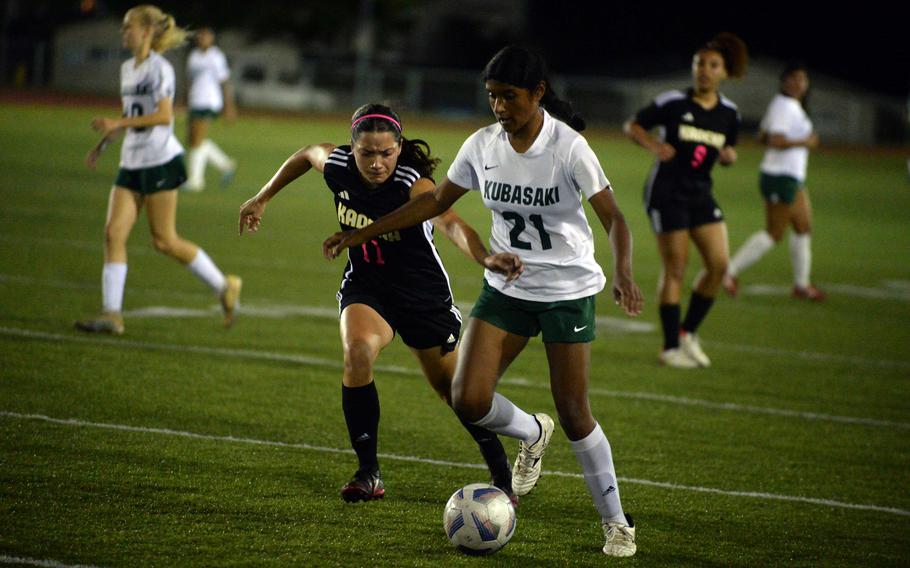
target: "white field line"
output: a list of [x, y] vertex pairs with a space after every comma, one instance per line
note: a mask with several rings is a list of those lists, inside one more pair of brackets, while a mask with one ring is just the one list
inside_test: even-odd
[[[796, 351], [774, 348], [710, 341], [709, 346], [736, 352], [764, 354], [812, 361], [833, 362], [898, 369], [910, 369], [910, 361], [904, 361], [805, 351]], [[318, 306], [273, 304], [257, 305], [243, 304], [238, 310], [241, 314], [246, 313], [252, 316], [276, 318], [301, 316], [308, 317], [337, 318], [337, 309]], [[206, 309], [178, 308], [154, 306], [127, 311], [126, 315], [134, 317], [211, 317], [221, 310], [216, 304]], [[607, 316], [597, 316], [596, 321], [599, 329], [609, 332], [615, 331], [645, 334], [656, 329], [653, 324], [620, 318], [614, 318]], [[40, 279], [16, 275], [0, 274], [0, 283], [7, 282], [38, 285], [68, 289], [97, 289], [98, 285], [48, 279]], [[204, 296], [203, 292], [196, 294], [192, 293], [167, 291], [168, 297], [181, 297], [189, 299], [197, 299]], [[136, 289], [145, 293], [162, 294], [160, 289]], [[463, 312], [469, 312], [472, 304], [459, 302]], [[900, 287], [902, 281], [886, 281], [889, 287]]]
[[[871, 287], [837, 283], [830, 283], [820, 286], [827, 292], [839, 295], [870, 299], [891, 300], [910, 302], [910, 289], [894, 283], [902, 281], [889, 280], [882, 282], [882, 287]], [[742, 287], [742, 291], [745, 295], [764, 296], [788, 296], [791, 292], [792, 288], [788, 286], [765, 284], [753, 284]]]
[[[333, 369], [344, 368], [341, 360], [304, 355], [286, 354], [266, 351], [146, 342], [88, 335], [64, 335], [16, 328], [0, 327], [0, 335], [56, 342], [64, 342], [132, 348], [157, 351], [184, 352], [258, 360], [287, 362]], [[901, 429], [910, 429], [910, 423], [858, 417], [842, 416], [740, 404], [728, 402], [715, 402], [706, 400], [644, 392], [620, 391], [592, 388], [589, 394], [609, 397], [642, 400], [742, 413], [774, 415], [800, 419]], [[423, 377], [422, 372], [415, 368], [392, 365], [378, 365], [374, 367], [378, 372]], [[519, 377], [510, 377], [501, 379], [501, 383], [549, 391], [549, 385]]]
[[16, 557], [0, 555], [0, 564], [9, 564], [35, 566], [47, 568], [99, 568], [91, 565], [72, 565], [61, 563], [55, 560], [49, 559], [39, 559]]
[[[333, 308], [303, 305], [261, 304], [257, 305], [244, 302], [238, 309], [239, 313], [262, 318], [314, 317], [338, 319], [337, 306]], [[149, 306], [123, 312], [128, 317], [195, 318], [209, 317], [220, 312], [220, 307], [214, 304], [205, 309], [162, 306]], [[607, 316], [596, 316], [596, 324], [599, 330], [606, 332], [635, 333], [652, 333], [657, 327], [651, 323]], [[100, 287], [96, 284], [76, 283], [62, 280], [40, 279], [17, 275], [0, 274], [0, 283], [7, 282], [44, 286], [63, 289], [96, 290]], [[211, 295], [201, 289], [198, 294], [167, 291], [167, 296], [196, 299]], [[474, 303], [457, 302], [457, 306], [465, 313], [469, 313]], [[140, 292], [160, 294], [160, 289], [133, 289]]]
[[[153, 428], [116, 424], [91, 422], [74, 419], [62, 419], [36, 414], [25, 414], [7, 411], [0, 411], [0, 417], [24, 420], [40, 421], [64, 426], [83, 427], [147, 434], [155, 434], [209, 441], [257, 445], [338, 454], [353, 454], [353, 450], [319, 446], [303, 443], [292, 443], [231, 436], [220, 436], [161, 428]], [[830, 507], [887, 513], [902, 516], [910, 516], [910, 510], [876, 505], [858, 504], [825, 499], [760, 492], [728, 490], [632, 478], [618, 477], [621, 482], [675, 490], [706, 493], [732, 497], [740, 497], [802, 503]], [[485, 465], [431, 459], [414, 456], [382, 453], [378, 456], [385, 460], [404, 461], [446, 467], [455, 467], [485, 470]], [[583, 478], [583, 474], [549, 470], [543, 470], [544, 475], [572, 478]]]

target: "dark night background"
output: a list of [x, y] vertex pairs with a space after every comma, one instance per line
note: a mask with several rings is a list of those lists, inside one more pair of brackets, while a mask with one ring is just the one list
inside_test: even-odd
[[[429, 48], [415, 48], [402, 38], [414, 23], [415, 13], [431, 3], [400, 0], [376, 0], [373, 7], [377, 57], [396, 58], [402, 62], [479, 70], [496, 50], [506, 43], [517, 41], [536, 46], [546, 54], [554, 71], [567, 74], [596, 74], [613, 77], [637, 77], [686, 69], [695, 48], [719, 31], [734, 31], [746, 41], [753, 56], [806, 62], [812, 70], [848, 81], [864, 89], [904, 98], [910, 88], [910, 56], [906, 5], [875, 3], [851, 4], [852, 12], [829, 3], [728, 3], [674, 4], [550, 1], [503, 2], [498, 27], [479, 25], [475, 20], [451, 18], [442, 26], [441, 40]], [[296, 38], [306, 49], [341, 52], [350, 47], [362, 5], [361, 0], [337, 0], [322, 2], [280, 0], [255, 3], [184, 1], [157, 1], [158, 5], [176, 16], [179, 24], [194, 27], [208, 24], [218, 28], [241, 28], [258, 37], [277, 36]], [[10, 57], [27, 50], [30, 43], [49, 39], [57, 25], [86, 18], [103, 16], [120, 17], [136, 1], [98, 0], [8, 1], [5, 33]], [[516, 8], [521, 15], [514, 17], [507, 12]]]

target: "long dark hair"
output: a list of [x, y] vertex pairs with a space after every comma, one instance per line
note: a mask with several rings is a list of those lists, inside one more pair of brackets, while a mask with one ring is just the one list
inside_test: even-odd
[[351, 119], [352, 126], [351, 131], [352, 144], [363, 132], [392, 132], [394, 139], [402, 146], [399, 161], [415, 169], [424, 177], [431, 177], [433, 172], [440, 162], [440, 159], [431, 155], [430, 147], [425, 141], [418, 139], [409, 140], [402, 135], [402, 121], [396, 112], [388, 106], [376, 103], [371, 103], [362, 106], [356, 110]]
[[540, 103], [550, 114], [566, 123], [575, 130], [579, 132], [583, 131], [586, 126], [584, 119], [576, 112], [570, 102], [560, 99], [553, 89], [548, 77], [548, 71], [546, 63], [541, 55], [525, 47], [512, 45], [502, 49], [489, 61], [483, 72], [483, 81], [492, 80], [512, 85], [533, 91], [542, 80], [545, 84], [545, 93]]

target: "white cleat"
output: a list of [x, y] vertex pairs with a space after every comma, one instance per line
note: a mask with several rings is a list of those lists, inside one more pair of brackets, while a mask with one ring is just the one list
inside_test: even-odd
[[101, 314], [80, 320], [74, 322], [74, 327], [81, 331], [91, 333], [104, 333], [112, 335], [122, 335], [124, 332], [124, 324], [121, 312], [102, 312]]
[[661, 365], [669, 367], [687, 369], [698, 368], [699, 364], [680, 348], [675, 348], [662, 351], [657, 359]]
[[239, 299], [242, 286], [242, 280], [239, 276], [233, 275], [227, 275], [225, 278], [225, 287], [220, 296], [220, 300], [224, 317], [223, 324], [225, 328], [229, 328], [233, 323], [235, 316], [236, 308], [239, 307]]
[[602, 526], [606, 541], [603, 549], [603, 553], [609, 556], [620, 557], [630, 557], [634, 555], [637, 549], [635, 542], [635, 528], [634, 523], [630, 515], [625, 514], [627, 524], [615, 522], [605, 522]]
[[680, 349], [701, 367], [710, 367], [711, 361], [702, 349], [697, 335], [693, 333], [682, 332], [679, 337]]
[[521, 440], [518, 455], [513, 466], [512, 475], [512, 485], [513, 493], [518, 496], [526, 495], [535, 487], [541, 472], [542, 457], [549, 443], [555, 427], [554, 423], [551, 417], [543, 413], [536, 413], [534, 416], [541, 428], [540, 438], [534, 443], [530, 445]]

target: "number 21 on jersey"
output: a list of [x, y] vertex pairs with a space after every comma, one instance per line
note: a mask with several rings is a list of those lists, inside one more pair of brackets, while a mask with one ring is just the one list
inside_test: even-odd
[[[528, 250], [532, 250], [532, 244], [520, 238], [526, 227], [526, 223], [524, 217], [518, 213], [510, 211], [505, 211], [501, 213], [503, 218], [514, 223], [510, 232], [510, 243], [513, 248]], [[552, 243], [549, 235], [545, 230], [541, 214], [530, 214], [528, 219], [539, 234], [541, 246], [544, 251], [552, 248]]]

